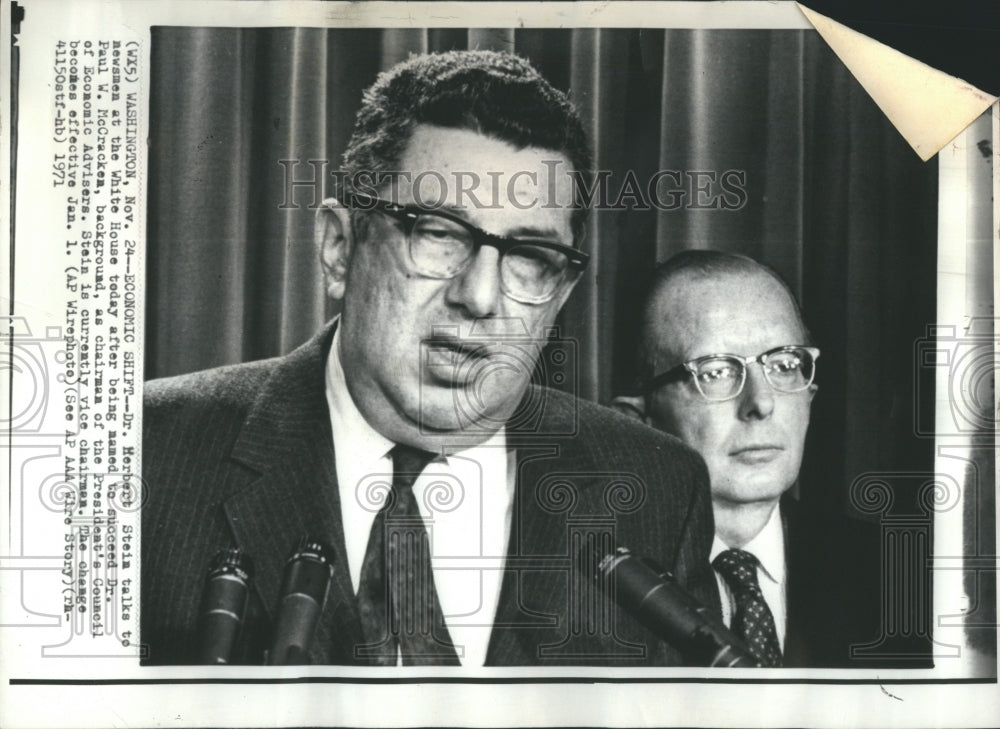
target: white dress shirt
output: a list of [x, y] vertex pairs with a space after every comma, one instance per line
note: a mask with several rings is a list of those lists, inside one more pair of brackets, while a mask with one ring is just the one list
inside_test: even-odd
[[[775, 506], [768, 521], [760, 532], [741, 549], [756, 556], [760, 564], [757, 571], [762, 594], [774, 618], [776, 633], [782, 650], [784, 650], [785, 633], [787, 622], [786, 579], [786, 569], [783, 528], [780, 513], [780, 507]], [[735, 600], [724, 578], [717, 571], [715, 575], [720, 591], [723, 619], [726, 625], [730, 627], [735, 607]], [[710, 555], [710, 561], [714, 562], [715, 558], [722, 552], [730, 548], [716, 535], [714, 539]]]
[[[413, 485], [414, 494], [429, 535], [432, 572], [445, 623], [463, 666], [484, 666], [499, 595], [510, 525], [516, 470], [513, 450], [508, 450], [503, 427], [482, 444], [431, 462]], [[362, 416], [349, 392], [340, 360], [340, 328], [335, 333], [326, 368], [326, 396], [330, 411], [339, 492], [349, 570], [355, 595], [359, 588], [362, 566], [372, 525], [392, 481], [393, 467], [389, 452], [396, 444], [379, 433]]]

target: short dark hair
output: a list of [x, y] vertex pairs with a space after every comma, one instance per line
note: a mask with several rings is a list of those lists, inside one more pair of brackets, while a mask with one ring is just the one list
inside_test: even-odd
[[[560, 153], [567, 156], [579, 180], [590, 186], [592, 156], [580, 116], [566, 95], [552, 86], [527, 60], [508, 52], [469, 50], [412, 56], [382, 74], [365, 92], [343, 160], [346, 185], [358, 174], [370, 175], [398, 170], [399, 161], [410, 140], [414, 126], [424, 124], [475, 131], [506, 142], [520, 149], [534, 147]], [[574, 235], [579, 239], [587, 211], [578, 203], [572, 217]]]
[[653, 372], [655, 347], [650, 340], [655, 335], [653, 318], [656, 302], [668, 288], [679, 280], [688, 278], [709, 279], [727, 275], [767, 275], [777, 282], [787, 294], [803, 333], [804, 340], [800, 344], [812, 344], [812, 338], [803, 318], [798, 300], [785, 280], [772, 268], [745, 255], [713, 250], [692, 250], [683, 251], [658, 264], [653, 275], [653, 279], [641, 309], [640, 331], [638, 352], [639, 384], [641, 391], [645, 393], [648, 383], [657, 373]]

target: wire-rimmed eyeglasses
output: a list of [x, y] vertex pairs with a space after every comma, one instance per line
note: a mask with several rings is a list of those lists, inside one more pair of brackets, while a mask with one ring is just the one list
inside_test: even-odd
[[500, 286], [505, 295], [518, 302], [529, 304], [540, 304], [551, 300], [565, 283], [578, 277], [589, 263], [589, 255], [575, 248], [551, 240], [494, 235], [451, 213], [439, 210], [428, 210], [419, 206], [397, 204], [375, 197], [354, 193], [349, 196], [352, 207], [361, 210], [376, 210], [393, 218], [401, 223], [406, 236], [409, 259], [415, 271], [426, 278], [451, 279], [466, 270], [482, 246], [492, 246], [499, 251]]
[[653, 377], [649, 386], [650, 391], [690, 376], [700, 394], [706, 399], [713, 402], [722, 402], [738, 397], [742, 392], [747, 376], [747, 366], [754, 362], [761, 364], [766, 381], [778, 392], [794, 393], [806, 390], [812, 384], [815, 374], [815, 362], [820, 354], [820, 349], [801, 345], [790, 345], [772, 349], [758, 355], [746, 357], [733, 354], [713, 354], [689, 360]]

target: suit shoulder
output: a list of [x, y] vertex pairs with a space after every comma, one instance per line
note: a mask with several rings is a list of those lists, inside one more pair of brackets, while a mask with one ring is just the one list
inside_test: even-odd
[[583, 443], [593, 444], [600, 453], [601, 459], [623, 467], [630, 463], [647, 465], [668, 462], [672, 469], [687, 467], [700, 473], [705, 470], [704, 462], [696, 452], [677, 438], [611, 409], [563, 392], [545, 389], [546, 406], [560, 422], [561, 433], [573, 428]]
[[663, 432], [610, 408], [586, 401], [580, 401], [580, 418], [581, 430], [586, 429], [623, 444], [627, 444], [634, 449], [651, 449], [655, 452], [661, 452], [676, 457], [698, 457], [692, 449], [674, 436]]
[[[157, 484], [158, 494], [175, 493], [180, 489], [198, 488], [205, 483], [204, 474], [212, 472], [217, 480], [223, 477], [215, 470], [227, 458], [237, 437], [274, 370], [274, 360], [222, 367], [144, 383], [142, 427], [143, 435], [143, 475], [149, 482]], [[150, 515], [160, 507], [152, 506], [158, 499], [152, 498]]]
[[213, 408], [244, 408], [252, 401], [273, 373], [275, 366], [279, 360], [275, 358], [248, 363], [215, 368], [172, 377], [150, 380], [144, 383], [144, 407], [147, 413], [165, 412], [175, 409], [187, 409], [200, 407]]

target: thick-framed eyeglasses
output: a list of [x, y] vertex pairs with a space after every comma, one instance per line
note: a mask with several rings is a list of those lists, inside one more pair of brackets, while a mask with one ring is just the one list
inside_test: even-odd
[[513, 300], [527, 304], [540, 304], [552, 300], [566, 282], [574, 280], [585, 270], [589, 262], [589, 255], [573, 247], [545, 239], [505, 237], [492, 234], [447, 211], [429, 210], [413, 205], [402, 205], [356, 193], [349, 196], [353, 208], [360, 210], [376, 210], [400, 222], [406, 236], [409, 259], [415, 271], [425, 277], [437, 279], [452, 279], [467, 269], [482, 246], [492, 246], [500, 252], [499, 266], [501, 291]]
[[815, 363], [820, 354], [820, 349], [799, 345], [790, 345], [772, 349], [758, 355], [746, 357], [733, 354], [715, 354], [699, 357], [680, 364], [654, 377], [650, 383], [650, 392], [671, 383], [690, 377], [701, 396], [712, 402], [720, 402], [730, 400], [740, 395], [745, 385], [748, 365], [755, 362], [761, 365], [765, 378], [774, 390], [784, 393], [795, 393], [808, 389], [815, 377]]

